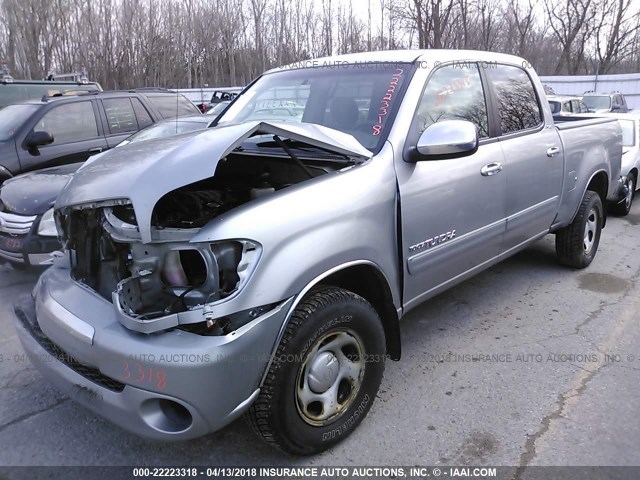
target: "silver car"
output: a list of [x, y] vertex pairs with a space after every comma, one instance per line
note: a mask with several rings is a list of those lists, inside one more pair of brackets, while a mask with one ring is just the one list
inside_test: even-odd
[[[578, 269], [588, 266], [596, 254], [604, 219], [603, 203], [620, 196], [621, 131], [615, 119], [591, 119], [555, 126], [539, 77], [518, 57], [475, 51], [435, 50], [366, 53], [310, 61], [267, 72], [240, 94], [210, 129], [116, 148], [78, 171], [56, 200], [55, 218], [64, 249], [27, 298], [16, 304], [18, 335], [35, 366], [69, 396], [125, 429], [159, 440], [188, 439], [216, 431], [245, 413], [263, 440], [293, 454], [312, 454], [327, 449], [352, 433], [370, 410], [381, 382], [386, 360], [401, 358], [399, 318], [429, 298], [510, 256], [549, 233], [555, 233], [559, 262]], [[305, 109], [285, 121], [264, 121], [262, 111], [285, 103]]]

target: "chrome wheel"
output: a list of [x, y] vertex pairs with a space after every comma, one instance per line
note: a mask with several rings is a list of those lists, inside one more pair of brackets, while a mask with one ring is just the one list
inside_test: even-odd
[[634, 191], [635, 187], [633, 178], [629, 178], [627, 184], [628, 191], [626, 196], [625, 197], [625, 205], [627, 210], [629, 210], [631, 206], [634, 194]]
[[598, 219], [596, 210], [593, 207], [589, 212], [585, 226], [583, 246], [585, 254], [589, 254], [593, 247], [595, 241], [597, 229], [597, 225]]
[[333, 421], [348, 409], [356, 396], [361, 385], [365, 369], [364, 352], [361, 340], [352, 330], [327, 333], [316, 341], [304, 360], [298, 372], [296, 384], [296, 402], [299, 413], [305, 422], [314, 426], [320, 426], [325, 425]]

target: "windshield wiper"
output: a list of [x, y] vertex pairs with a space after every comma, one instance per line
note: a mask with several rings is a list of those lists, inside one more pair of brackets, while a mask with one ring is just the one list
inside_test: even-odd
[[[284, 140], [280, 139], [281, 142], [292, 148], [305, 152], [312, 153], [316, 153], [319, 151], [332, 157], [339, 156], [350, 163], [354, 163], [354, 160], [349, 156], [326, 148], [309, 145], [308, 143], [297, 140], [287, 139]], [[276, 141], [274, 136], [274, 141], [263, 142], [255, 144], [259, 147], [268, 148], [283, 147]]]

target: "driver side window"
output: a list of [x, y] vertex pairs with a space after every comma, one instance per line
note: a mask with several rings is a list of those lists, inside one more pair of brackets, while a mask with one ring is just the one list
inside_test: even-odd
[[34, 128], [34, 131], [47, 131], [53, 135], [55, 141], [50, 145], [57, 145], [93, 139], [98, 137], [98, 133], [96, 119], [91, 101], [80, 101], [57, 106], [46, 113]]
[[484, 93], [477, 64], [473, 63], [463, 63], [444, 66], [433, 72], [424, 91], [413, 123], [420, 135], [429, 125], [442, 120], [465, 120], [474, 123], [478, 130], [478, 138], [485, 138], [489, 137], [487, 111]]

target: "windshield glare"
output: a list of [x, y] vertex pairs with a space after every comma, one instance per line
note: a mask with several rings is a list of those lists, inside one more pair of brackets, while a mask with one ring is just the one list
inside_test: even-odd
[[10, 105], [0, 110], [0, 141], [6, 141], [12, 138], [24, 123], [39, 107], [38, 105]]
[[611, 106], [611, 100], [609, 96], [584, 96], [583, 101], [587, 106], [591, 110], [609, 110]]
[[164, 122], [153, 125], [133, 135], [127, 139], [127, 143], [129, 143], [166, 137], [197, 130], [204, 129], [208, 126], [206, 122], [169, 121], [171, 122]]
[[412, 64], [371, 64], [352, 64], [328, 65], [309, 68], [283, 70], [262, 76], [235, 101], [219, 120], [219, 124], [253, 121], [303, 122], [326, 126], [354, 136], [364, 147], [375, 152], [379, 151], [386, 135], [385, 127], [401, 99], [403, 90], [412, 71]]

